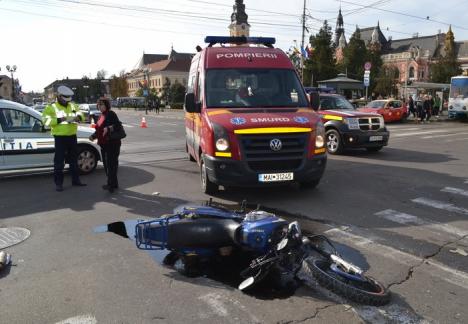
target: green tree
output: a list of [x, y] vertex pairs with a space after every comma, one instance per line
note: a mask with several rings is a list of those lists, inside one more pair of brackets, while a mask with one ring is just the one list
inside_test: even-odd
[[379, 74], [377, 78], [375, 86], [373, 90], [376, 94], [384, 96], [395, 96], [398, 92], [397, 87], [399, 76], [399, 71], [397, 67], [393, 66], [383, 66], [380, 70]]
[[96, 79], [102, 80], [106, 78], [107, 73], [108, 72], [103, 69], [102, 69], [98, 71], [96, 75]]
[[170, 79], [166, 77], [162, 88], [161, 94], [161, 98], [166, 102], [170, 100], [170, 93], [171, 83]]
[[124, 71], [121, 71], [119, 75], [120, 76], [113, 75], [110, 80], [110, 87], [111, 95], [113, 98], [122, 97], [127, 97], [128, 95], [128, 87]]
[[438, 83], [450, 83], [451, 77], [456, 76], [461, 74], [462, 72], [460, 64], [457, 60], [457, 55], [455, 45], [454, 35], [450, 26], [446, 36], [444, 49], [445, 55], [440, 55], [437, 62], [431, 66], [431, 81]]
[[316, 35], [310, 37], [310, 43], [313, 49], [313, 53], [305, 62], [303, 81], [304, 85], [316, 85], [318, 81], [329, 79], [335, 77], [337, 72], [335, 67], [334, 50], [332, 39], [332, 33], [331, 28], [326, 20], [325, 20], [323, 25]]
[[377, 80], [382, 69], [383, 62], [381, 58], [381, 51], [376, 49], [372, 50], [368, 50], [367, 56], [367, 60], [366, 61], [371, 63], [370, 76], [369, 94], [373, 92], [375, 92], [375, 88], [377, 84]]
[[369, 55], [368, 51], [364, 42], [361, 38], [360, 30], [357, 27], [356, 30], [351, 37], [349, 41], [348, 46], [344, 49], [343, 54], [343, 61], [339, 68], [342, 72], [346, 71], [348, 75], [355, 79], [362, 79], [364, 74], [364, 66], [365, 62], [369, 59]]
[[170, 102], [176, 103], [180, 103], [184, 102], [184, 100], [186, 89], [183, 85], [176, 81], [175, 83], [171, 85], [169, 92], [170, 93], [169, 98], [170, 96]]

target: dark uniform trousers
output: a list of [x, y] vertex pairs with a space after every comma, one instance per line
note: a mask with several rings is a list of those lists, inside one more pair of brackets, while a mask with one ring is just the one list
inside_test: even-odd
[[72, 183], [78, 183], [80, 182], [77, 163], [78, 153], [77, 138], [75, 134], [71, 136], [54, 136], [55, 142], [54, 169], [54, 180], [56, 185], [62, 185], [64, 176], [63, 171], [66, 160], [69, 165], [72, 178]]
[[107, 143], [101, 146], [101, 151], [103, 159], [104, 168], [108, 179], [107, 185], [112, 188], [117, 188], [118, 186], [117, 174], [118, 168], [118, 164], [119, 164], [118, 160], [120, 153], [120, 149], [121, 145], [120, 141], [115, 143]]

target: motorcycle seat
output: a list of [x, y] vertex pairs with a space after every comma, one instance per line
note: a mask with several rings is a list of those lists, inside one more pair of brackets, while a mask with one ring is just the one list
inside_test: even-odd
[[237, 230], [241, 224], [231, 219], [225, 219], [201, 218], [199, 219], [187, 219], [171, 223], [168, 227], [168, 236], [167, 245], [169, 249], [186, 248], [216, 248], [234, 245], [236, 241], [235, 239]]

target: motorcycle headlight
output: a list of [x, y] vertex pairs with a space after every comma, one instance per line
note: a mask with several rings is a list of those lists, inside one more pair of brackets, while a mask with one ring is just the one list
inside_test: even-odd
[[343, 120], [346, 125], [347, 123], [348, 128], [351, 129], [360, 129], [359, 124], [358, 118], [344, 118]]
[[229, 143], [227, 139], [223, 138], [220, 138], [216, 140], [216, 149], [219, 151], [225, 151], [229, 149]]
[[319, 122], [320, 123], [317, 123], [316, 133], [315, 146], [316, 148], [320, 148], [324, 147], [325, 143], [325, 129], [323, 123]]

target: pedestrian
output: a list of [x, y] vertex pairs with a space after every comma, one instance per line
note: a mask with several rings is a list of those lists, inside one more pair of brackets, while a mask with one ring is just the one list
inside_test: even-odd
[[121, 143], [121, 139], [111, 139], [109, 134], [121, 131], [123, 127], [116, 113], [111, 108], [110, 100], [106, 98], [100, 98], [96, 104], [101, 112], [101, 115], [96, 125], [95, 133], [91, 135], [89, 139], [93, 141], [96, 138], [101, 148], [101, 152], [103, 159], [104, 168], [107, 176], [107, 184], [103, 185], [102, 188], [112, 193], [119, 187], [117, 176]]
[[426, 95], [426, 106], [424, 108], [426, 116], [426, 122], [430, 123], [430, 119], [432, 115], [432, 96], [428, 95]]
[[78, 156], [77, 135], [78, 123], [84, 121], [84, 117], [76, 105], [71, 100], [74, 93], [70, 88], [62, 85], [58, 87], [57, 92], [56, 102], [47, 106], [42, 113], [43, 124], [47, 127], [51, 127], [51, 133], [54, 137], [55, 146], [54, 163], [54, 180], [56, 187], [56, 191], [60, 192], [63, 191], [63, 182], [64, 178], [63, 171], [66, 159], [68, 162], [72, 178], [72, 186], [87, 186], [80, 181], [77, 162]]
[[160, 102], [157, 98], [155, 101], [155, 109], [157, 114], [159, 114], [160, 106]]
[[409, 110], [409, 114], [413, 115], [413, 119], [416, 119], [416, 113], [415, 104], [412, 96], [409, 96], [408, 103]]
[[437, 93], [435, 96], [434, 103], [434, 110], [433, 114], [438, 118], [439, 118], [439, 113], [441, 105], [441, 98], [440, 98]]
[[425, 115], [424, 110], [424, 97], [422, 96], [417, 102], [417, 119], [417, 123], [422, 122], [424, 122]]

